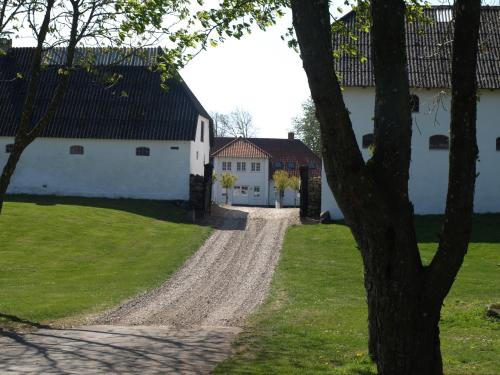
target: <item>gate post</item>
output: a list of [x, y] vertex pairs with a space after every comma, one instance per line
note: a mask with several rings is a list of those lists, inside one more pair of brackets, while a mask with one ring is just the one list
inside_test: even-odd
[[309, 185], [308, 166], [300, 166], [299, 170], [300, 172], [300, 218], [306, 218], [308, 214], [309, 192]]
[[209, 213], [207, 214], [211, 214], [212, 194], [213, 173], [214, 167], [212, 164], [209, 163], [204, 165], [204, 211]]

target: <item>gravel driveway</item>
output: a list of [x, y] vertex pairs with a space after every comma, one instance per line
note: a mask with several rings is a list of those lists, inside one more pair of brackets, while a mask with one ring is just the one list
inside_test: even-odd
[[173, 277], [158, 288], [133, 298], [117, 308], [90, 320], [86, 326], [67, 330], [41, 330], [27, 334], [0, 332], [0, 373], [18, 374], [35, 373], [41, 374], [94, 373], [144, 374], [187, 373], [205, 374], [209, 372], [216, 364], [230, 354], [230, 344], [245, 319], [266, 297], [275, 267], [278, 260], [284, 234], [288, 225], [298, 222], [298, 210], [243, 207], [216, 208], [210, 220], [216, 229], [213, 234]]

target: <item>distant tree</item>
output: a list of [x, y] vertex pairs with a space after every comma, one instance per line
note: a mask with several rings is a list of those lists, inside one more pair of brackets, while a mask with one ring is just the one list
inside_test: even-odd
[[296, 201], [297, 195], [300, 189], [300, 181], [299, 177], [295, 176], [290, 176], [288, 183], [288, 187], [294, 191], [294, 207], [296, 207], [297, 203]]
[[320, 124], [316, 117], [316, 109], [313, 101], [310, 97], [302, 106], [302, 113], [292, 120], [292, 129], [300, 140], [305, 144], [317, 155], [321, 157], [321, 143]]
[[239, 108], [237, 108], [228, 114], [216, 112], [210, 113], [214, 121], [214, 125], [215, 135], [218, 137], [240, 137], [247, 138], [256, 137], [257, 129], [253, 123], [252, 115], [248, 112]]
[[290, 182], [289, 180], [289, 176], [287, 172], [283, 170], [278, 170], [274, 172], [273, 177], [274, 185], [278, 195], [278, 208], [282, 208], [283, 206], [283, 199], [285, 190], [289, 187]]
[[230, 173], [222, 173], [220, 177], [220, 181], [221, 187], [225, 189], [226, 191], [225, 203], [228, 204], [228, 198], [229, 192], [228, 190], [233, 188], [235, 184], [239, 177], [235, 175]]
[[212, 111], [211, 116], [214, 122], [214, 129], [215, 137], [223, 137], [228, 136], [229, 120], [229, 119], [228, 115], [218, 112], [213, 112]]

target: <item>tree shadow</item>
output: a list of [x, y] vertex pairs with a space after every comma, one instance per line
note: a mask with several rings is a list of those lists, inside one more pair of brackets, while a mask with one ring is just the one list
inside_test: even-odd
[[122, 211], [151, 218], [158, 220], [176, 222], [189, 222], [189, 217], [182, 201], [145, 200], [139, 199], [121, 199], [99, 198], [84, 197], [62, 196], [53, 196], [16, 194], [7, 196], [6, 202], [11, 202], [30, 203], [42, 206], [69, 205], [76, 206], [102, 208]]
[[[473, 221], [471, 239], [470, 243], [500, 243], [500, 213], [489, 213], [487, 214], [474, 214]], [[415, 226], [419, 243], [439, 243], [439, 237], [444, 218], [444, 215], [417, 215], [415, 218]], [[336, 220], [326, 225], [333, 224], [347, 226], [344, 220]]]
[[160, 327], [126, 327], [96, 326], [62, 330], [52, 329], [45, 329], [30, 333], [19, 333], [8, 331], [0, 332], [0, 344], [2, 348], [0, 355], [0, 373], [18, 373], [43, 374], [52, 373], [63, 374], [71, 372], [90, 373], [165, 374], [192, 373], [207, 373], [218, 363], [230, 354], [230, 341], [234, 338], [235, 330], [228, 328], [216, 328], [208, 330], [192, 329], [172, 330]]
[[39, 329], [46, 328], [50, 328], [50, 326], [42, 324], [18, 317], [14, 315], [4, 313], [0, 312], [0, 320], [3, 320], [17, 325], [26, 326], [33, 328], [37, 328]]
[[186, 209], [186, 202], [180, 201], [147, 200], [137, 199], [117, 199], [62, 196], [52, 196], [16, 194], [7, 196], [6, 202], [30, 203], [42, 206], [66, 205], [88, 207], [101, 208], [122, 211], [158, 220], [179, 223], [205, 225], [221, 230], [245, 230], [248, 214], [244, 211], [233, 208], [226, 208], [215, 205], [213, 206], [210, 214], [204, 215], [204, 217]]

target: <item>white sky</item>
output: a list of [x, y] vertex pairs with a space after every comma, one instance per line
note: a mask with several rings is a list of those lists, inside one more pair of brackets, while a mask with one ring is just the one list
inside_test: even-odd
[[299, 55], [288, 46], [280, 37], [291, 24], [291, 16], [280, 20], [278, 25], [265, 31], [256, 31], [240, 40], [230, 40], [215, 48], [211, 48], [197, 56], [181, 73], [184, 79], [204, 106], [209, 111], [228, 112], [237, 107], [245, 110], [252, 114], [254, 123], [258, 129], [257, 135], [261, 137], [285, 138], [291, 126], [291, 120], [301, 111], [301, 104], [310, 96], [307, 80]]

